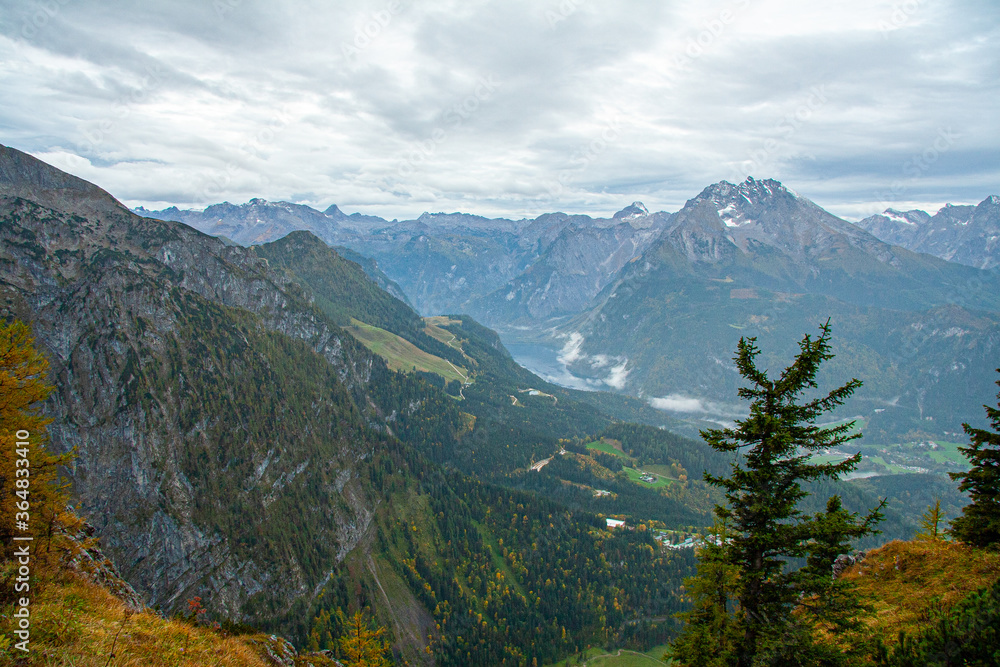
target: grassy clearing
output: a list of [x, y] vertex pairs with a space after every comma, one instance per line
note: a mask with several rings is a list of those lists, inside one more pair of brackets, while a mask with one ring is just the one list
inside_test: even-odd
[[646, 667], [661, 666], [671, 664], [660, 659], [668, 645], [655, 647], [644, 653], [623, 649], [616, 649], [609, 653], [599, 648], [592, 648], [584, 653], [553, 664], [547, 667], [570, 667], [574, 666], [599, 667]]
[[671, 649], [671, 646], [668, 644], [664, 644], [655, 647], [645, 652], [646, 655], [655, 659], [660, 660], [667, 651]]
[[452, 319], [446, 316], [434, 316], [423, 318], [425, 325], [424, 330], [428, 335], [457, 350], [464, 352], [460, 343], [454, 334], [442, 327], [461, 323], [461, 321]]
[[881, 456], [871, 457], [871, 460], [879, 464], [888, 468], [890, 473], [897, 474], [905, 474], [913, 472], [913, 471], [898, 465], [889, 463]]
[[587, 667], [641, 667], [660, 666], [668, 664], [658, 659], [651, 657], [646, 654], [622, 650], [611, 655], [599, 657], [592, 659], [587, 662]]
[[969, 464], [968, 459], [957, 448], [960, 446], [968, 446], [968, 443], [958, 443], [942, 441], [934, 441], [940, 449], [928, 451], [929, 456], [939, 463], [946, 464], [954, 463], [962, 466], [963, 469], [969, 469]]
[[566, 667], [582, 665], [586, 664], [587, 660], [606, 654], [606, 651], [600, 648], [592, 648], [559, 662], [546, 665], [546, 667]]
[[662, 488], [670, 485], [671, 481], [663, 476], [655, 475], [657, 480], [651, 484], [640, 479], [642, 472], [632, 468], [624, 468], [623, 470], [633, 483], [649, 488]]
[[352, 335], [369, 349], [385, 359], [389, 367], [394, 370], [408, 372], [415, 370], [434, 373], [448, 381], [455, 380], [467, 383], [467, 371], [463, 368], [455, 366], [445, 360], [421, 350], [408, 341], [387, 331], [359, 321], [352, 318], [350, 327], [345, 327]]
[[671, 469], [671, 466], [659, 464], [650, 464], [643, 467], [643, 470], [657, 474], [670, 480], [677, 480], [675, 470]]
[[621, 450], [615, 448], [614, 445], [607, 441], [602, 439], [603, 440], [590, 442], [586, 444], [587, 449], [593, 449], [619, 457], [632, 463], [634, 459], [621, 451]]
[[834, 455], [825, 455], [813, 454], [810, 458], [809, 463], [814, 464], [818, 464], [837, 463], [845, 460], [846, 457]]

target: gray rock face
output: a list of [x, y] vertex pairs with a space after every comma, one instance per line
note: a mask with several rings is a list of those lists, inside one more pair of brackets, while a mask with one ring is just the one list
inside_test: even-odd
[[391, 292], [396, 284], [420, 313], [472, 313], [493, 325], [523, 319], [556, 317], [580, 310], [623, 265], [640, 254], [670, 219], [667, 213], [650, 214], [641, 202], [635, 202], [609, 219], [559, 213], [546, 214], [533, 220], [494, 219], [459, 213], [424, 213], [415, 220], [393, 221], [358, 214], [346, 215], [334, 205], [322, 213], [307, 207], [256, 199], [240, 207], [226, 203], [208, 207], [203, 211], [136, 211], [147, 216], [181, 221], [209, 234], [225, 236], [243, 245], [267, 242], [282, 237], [294, 229], [310, 230], [330, 245], [341, 246], [378, 262], [375, 267], [361, 263], [370, 277]]
[[145, 611], [146, 606], [142, 598], [128, 582], [122, 579], [114, 563], [106, 557], [99, 547], [93, 544], [92, 537], [96, 531], [94, 527], [85, 523], [81, 532], [75, 535], [67, 535], [76, 548], [76, 552], [64, 555], [65, 564], [67, 568], [91, 583], [102, 586], [112, 594], [126, 604], [129, 609], [135, 612]]
[[530, 267], [496, 291], [469, 304], [469, 311], [480, 320], [495, 326], [523, 325], [544, 326], [544, 321], [577, 313], [583, 309], [627, 263], [639, 256], [657, 237], [670, 220], [670, 215], [662, 213], [649, 215], [641, 203], [636, 202], [614, 216], [611, 220], [595, 220], [578, 216], [547, 228], [544, 249]]
[[[0, 314], [30, 320], [38, 343], [48, 353], [55, 392], [45, 405], [54, 451], [78, 450], [69, 474], [85, 515], [95, 524], [103, 549], [150, 604], [174, 609], [196, 594], [211, 602], [213, 610], [250, 621], [278, 617], [299, 598], [310, 598], [324, 575], [306, 560], [339, 559], [355, 547], [372, 519], [373, 500], [358, 478], [373, 450], [371, 432], [360, 426], [344, 426], [351, 394], [364, 395], [373, 359], [318, 314], [295, 283], [275, 273], [249, 249], [230, 246], [181, 224], [139, 218], [97, 188], [5, 147], [0, 154]], [[301, 503], [304, 488], [322, 497], [323, 515], [303, 520], [323, 554], [287, 552], [275, 557], [251, 548], [253, 541], [287, 524], [289, 510]], [[332, 381], [310, 388], [311, 412], [294, 411], [282, 370], [268, 367], [285, 358], [331, 369]], [[293, 425], [298, 437], [269, 442], [265, 435], [284, 422]], [[377, 427], [381, 419], [372, 407], [364, 417]], [[235, 525], [216, 518], [236, 511]], [[238, 523], [259, 516], [260, 525]]]
[[859, 221], [857, 225], [885, 242], [903, 247], [908, 247], [913, 237], [919, 226], [924, 225], [932, 217], [922, 210], [900, 211], [889, 208], [882, 214], [869, 217]]
[[[732, 253], [738, 250], [740, 255], [751, 255], [772, 249], [788, 260], [801, 265], [812, 265], [838, 245], [856, 248], [883, 261], [892, 262], [888, 245], [787, 189], [780, 183], [770, 179], [759, 181], [751, 178], [738, 185], [722, 182], [708, 187], [686, 205], [663, 240], [681, 251], [689, 261], [711, 263], [735, 257]], [[733, 245], [734, 249], [725, 248], [726, 242]]]
[[916, 252], [927, 253], [943, 259], [983, 269], [991, 269], [1000, 266], [1000, 197], [993, 195], [975, 206], [959, 206], [947, 205], [932, 216], [921, 210], [901, 212], [889, 209], [882, 214], [871, 216], [860, 221], [856, 224], [882, 240]]

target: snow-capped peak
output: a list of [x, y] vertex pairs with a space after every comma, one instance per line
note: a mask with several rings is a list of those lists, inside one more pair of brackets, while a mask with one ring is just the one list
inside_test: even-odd
[[758, 207], [781, 193], [787, 193], [795, 197], [780, 182], [770, 179], [762, 181], [749, 177], [738, 185], [722, 181], [706, 188], [697, 199], [710, 201], [715, 204], [720, 219], [727, 227], [738, 227], [754, 223], [754, 212], [759, 213]]
[[629, 206], [614, 214], [613, 219], [620, 220], [628, 220], [648, 216], [649, 212], [642, 202], [636, 201]]
[[889, 208], [884, 211], [882, 215], [892, 221], [901, 224], [912, 226], [916, 225], [916, 221], [909, 218], [906, 213], [895, 210], [891, 208]]
[[698, 199], [709, 199], [719, 205], [720, 209], [731, 203], [735, 203], [739, 206], [742, 202], [753, 205], [758, 204], [780, 193], [786, 193], [795, 196], [779, 182], [773, 179], [757, 180], [751, 176], [737, 186], [727, 181], [722, 181], [708, 187], [699, 195]]

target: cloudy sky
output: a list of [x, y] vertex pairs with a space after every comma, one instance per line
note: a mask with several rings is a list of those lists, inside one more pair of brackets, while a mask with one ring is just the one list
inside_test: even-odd
[[852, 221], [887, 207], [935, 210], [945, 203], [975, 203], [1000, 191], [1000, 7], [996, 0], [831, 0], [698, 0], [390, 0], [322, 2], [318, 0], [0, 0], [0, 140], [100, 185], [130, 205], [198, 207], [225, 200], [240, 204], [255, 196], [402, 218], [428, 211], [457, 211], [517, 217], [558, 210], [606, 215], [640, 199], [652, 210], [676, 210], [711, 182], [772, 177]]

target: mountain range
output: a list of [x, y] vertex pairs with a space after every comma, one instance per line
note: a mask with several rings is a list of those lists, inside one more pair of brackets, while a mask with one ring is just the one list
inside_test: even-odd
[[730, 359], [739, 336], [756, 336], [768, 367], [774, 368], [794, 354], [797, 339], [829, 319], [833, 323], [835, 359], [825, 366], [824, 382], [839, 384], [854, 376], [866, 383], [845, 410], [870, 419], [867, 435], [892, 441], [909, 433], [958, 433], [962, 421], [978, 421], [976, 396], [989, 395], [1000, 350], [1000, 275], [889, 245], [859, 227], [834, 216], [773, 180], [748, 180], [738, 186], [724, 182], [710, 186], [682, 208], [654, 244], [616, 276], [587, 309], [560, 329], [566, 340], [563, 357], [576, 375], [598, 379], [615, 363], [625, 391], [650, 398], [653, 404], [697, 414], [734, 415], [726, 398], [734, 395], [740, 379]]
[[607, 219], [553, 212], [531, 220], [490, 219], [464, 214], [424, 214], [408, 222], [344, 213], [334, 206], [323, 213], [300, 206], [254, 200], [243, 206], [224, 204], [197, 211], [166, 210], [141, 214], [182, 220], [208, 233], [223, 233], [241, 243], [256, 243], [296, 226], [310, 230], [327, 242], [371, 257], [424, 314], [468, 313], [497, 330], [505, 342], [548, 357], [547, 376], [575, 386], [616, 391], [640, 397], [682, 418], [728, 419], [739, 413], [731, 400], [739, 380], [730, 359], [739, 335], [758, 335], [775, 365], [795, 351], [792, 342], [831, 317], [841, 356], [829, 366], [830, 382], [862, 377], [867, 385], [848, 409], [873, 421], [870, 437], [889, 441], [906, 435], [959, 433], [962, 421], [979, 422], [976, 397], [989, 393], [998, 344], [997, 260], [998, 198], [989, 197], [977, 206], [947, 206], [933, 217], [919, 211], [868, 218], [855, 225], [835, 216], [775, 181], [749, 178], [739, 185], [723, 181], [708, 187], [676, 213], [651, 213], [638, 201]]
[[[682, 581], [693, 572], [694, 552], [658, 549], [653, 530], [685, 534], [708, 523], [719, 494], [699, 480], [702, 470], [723, 475], [730, 463], [702, 442], [665, 429], [692, 431], [661, 408], [712, 419], [702, 399], [572, 390], [547, 382], [516, 363], [497, 334], [465, 313], [424, 318], [391, 292], [411, 289], [397, 262], [376, 262], [294, 226], [300, 213], [338, 239], [378, 237], [381, 223], [358, 215], [341, 226], [292, 206], [262, 202], [220, 209], [252, 217], [257, 241], [286, 230], [277, 240], [241, 246], [242, 227], [230, 221], [227, 238], [211, 237], [184, 224], [136, 215], [104, 191], [14, 149], [0, 146], [0, 317], [28, 321], [49, 363], [54, 392], [44, 404], [54, 452], [76, 454], [65, 474], [103, 549], [149, 605], [176, 614], [198, 595], [213, 616], [285, 633], [300, 646], [327, 646], [340, 632], [336, 611], [369, 607], [388, 629], [397, 654], [412, 664], [518, 664], [556, 661], [598, 642], [662, 644], [674, 630], [673, 613], [684, 608]], [[559, 341], [564, 363], [594, 385], [643, 394], [643, 383], [676, 376], [714, 391], [711, 374], [724, 367], [726, 336], [753, 331], [794, 342], [823, 312], [845, 322], [834, 378], [844, 371], [883, 372], [881, 391], [935, 363], [980, 364], [996, 352], [995, 295], [990, 273], [890, 246], [771, 181], [713, 185], [675, 214], [651, 214], [637, 202], [607, 220], [555, 214], [517, 223], [456, 214], [422, 216], [383, 234], [414, 265], [440, 261], [454, 249], [518, 247], [518, 262], [535, 261], [514, 278], [521, 289], [509, 300], [493, 269], [480, 271], [481, 293], [460, 289], [446, 297], [489, 305], [503, 294], [497, 317]], [[854, 512], [889, 494], [885, 536], [911, 536], [920, 509], [940, 495], [951, 512], [964, 501], [951, 484], [931, 474], [829, 482], [816, 497], [837, 493]], [[885, 347], [902, 348], [897, 338], [875, 345], [871, 336], [891, 336], [901, 321], [920, 353], [883, 369]], [[541, 317], [545, 293], [575, 285], [595, 295]], [[934, 366], [926, 374], [956, 396], [919, 395], [926, 411], [964, 399], [951, 377]], [[621, 517], [640, 530], [608, 531], [607, 515]], [[582, 266], [562, 283], [562, 262]], [[472, 250], [460, 259], [471, 272], [478, 258]], [[677, 364], [663, 376], [656, 361]], [[968, 364], [963, 376], [980, 381]]]
[[902, 212], [889, 209], [878, 215], [874, 215], [860, 221], [856, 224], [884, 241], [918, 252], [931, 254], [940, 258], [983, 269], [992, 269], [1000, 265], [1000, 197], [993, 195], [975, 206], [967, 205], [947, 205], [932, 216], [921, 210], [913, 210]]
[[638, 255], [662, 230], [670, 216], [664, 213], [649, 213], [639, 201], [608, 218], [552, 213], [530, 220], [491, 219], [467, 214], [424, 213], [415, 220], [394, 221], [358, 214], [346, 215], [333, 205], [322, 213], [305, 206], [255, 199], [244, 205], [218, 204], [201, 211], [170, 209], [159, 211], [135, 210], [139, 215], [183, 222], [209, 234], [226, 237], [244, 246], [276, 240], [293, 230], [309, 230], [331, 246], [344, 247], [375, 260], [400, 287], [419, 312], [426, 314], [458, 313], [487, 314], [500, 305], [512, 316], [530, 319], [557, 317], [578, 312], [623, 265]]
[[[597, 509], [648, 519], [635, 511], [648, 507], [673, 527], [705, 523], [708, 509], [701, 486], [691, 495], [679, 485], [670, 497], [630, 483], [602, 502], [587, 485], [527, 471], [535, 461], [558, 454], [561, 445], [607, 429], [616, 420], [590, 403], [596, 396], [552, 386], [514, 363], [494, 333], [467, 317], [424, 319], [311, 233], [294, 232], [273, 243], [247, 248], [210, 237], [183, 224], [138, 217], [104, 191], [11, 148], [0, 146], [0, 317], [28, 321], [47, 359], [55, 391], [44, 404], [53, 452], [76, 452], [66, 472], [80, 510], [92, 523], [103, 550], [149, 605], [175, 614], [197, 595], [214, 617], [284, 632], [300, 646], [345, 631], [332, 620], [336, 611], [369, 606], [390, 632], [395, 649], [412, 664], [521, 664], [532, 657], [552, 662], [604, 637], [646, 632], [662, 639], [671, 629], [670, 615], [682, 606], [680, 582], [692, 571], [693, 555], [671, 556], [656, 549], [650, 532], [608, 533]], [[679, 470], [700, 465], [706, 446], [653, 428], [648, 460]], [[608, 395], [610, 412], [639, 416], [655, 412], [640, 402]], [[388, 368], [401, 354], [403, 373]], [[441, 373], [461, 375], [448, 384]]]

